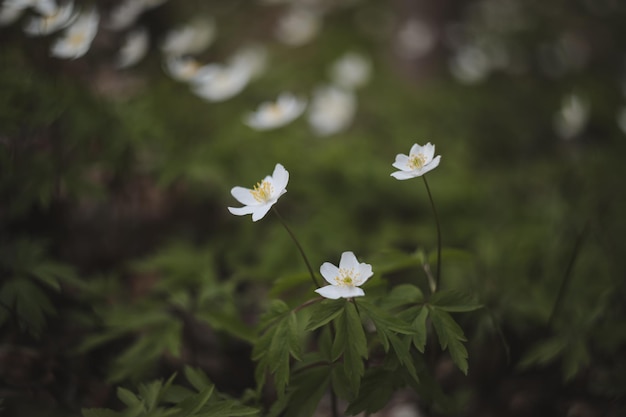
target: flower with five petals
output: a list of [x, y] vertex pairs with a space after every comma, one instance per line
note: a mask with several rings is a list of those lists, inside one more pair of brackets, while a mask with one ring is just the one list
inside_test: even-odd
[[391, 165], [399, 170], [390, 175], [399, 180], [404, 180], [421, 176], [437, 167], [439, 164], [441, 156], [434, 157], [435, 147], [430, 142], [423, 146], [415, 144], [411, 147], [409, 155], [397, 154], [395, 162]]
[[231, 195], [245, 206], [237, 208], [233, 207], [227, 207], [231, 214], [240, 216], [252, 214], [252, 220], [256, 222], [264, 217], [271, 208], [286, 191], [286, 187], [289, 179], [289, 172], [280, 164], [276, 164], [275, 168], [271, 176], [266, 176], [263, 180], [259, 182], [251, 189], [237, 186], [231, 189]]
[[320, 268], [320, 272], [323, 278], [330, 284], [314, 291], [322, 296], [329, 299], [348, 298], [356, 297], [365, 295], [364, 291], [359, 287], [367, 281], [373, 274], [371, 264], [359, 263], [353, 252], [347, 251], [342, 253], [338, 267], [326, 261]]

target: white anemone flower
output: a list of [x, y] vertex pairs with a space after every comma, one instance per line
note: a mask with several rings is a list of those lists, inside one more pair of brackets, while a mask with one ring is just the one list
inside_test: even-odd
[[321, 19], [319, 14], [304, 8], [292, 8], [288, 13], [281, 17], [277, 24], [275, 32], [275, 37], [281, 42], [290, 46], [300, 46], [309, 42], [319, 33], [321, 26]]
[[18, 20], [27, 8], [32, 8], [43, 15], [51, 15], [57, 10], [57, 6], [55, 0], [4, 0], [0, 6], [0, 26], [6, 26], [11, 24]]
[[261, 75], [266, 70], [268, 58], [267, 50], [264, 46], [256, 44], [251, 44], [241, 48], [230, 58], [229, 63], [230, 66], [244, 69], [249, 73], [251, 80]]
[[216, 32], [215, 20], [208, 18], [199, 18], [187, 24], [171, 30], [167, 33], [161, 46], [162, 52], [169, 56], [180, 56], [190, 54], [197, 54], [203, 51], [213, 42]]
[[244, 123], [250, 127], [257, 130], [269, 130], [284, 126], [294, 120], [301, 115], [306, 107], [306, 101], [295, 96], [289, 93], [283, 93], [278, 97], [276, 102], [265, 102], [261, 104], [256, 112], [251, 113], [244, 119]]
[[435, 147], [430, 142], [423, 146], [415, 144], [411, 147], [409, 155], [397, 154], [395, 162], [391, 165], [399, 170], [390, 175], [399, 180], [404, 180], [421, 176], [434, 169], [439, 165], [441, 156], [434, 157]]
[[65, 34], [54, 43], [51, 48], [51, 55], [61, 58], [75, 59], [84, 55], [89, 49], [97, 33], [99, 21], [99, 15], [95, 8], [85, 12], [81, 13], [73, 23], [66, 29]]
[[355, 89], [363, 86], [369, 81], [371, 73], [371, 64], [370, 60], [360, 53], [354, 52], [348, 52], [334, 62], [330, 69], [330, 76], [334, 83], [346, 89]]
[[355, 94], [351, 91], [333, 86], [324, 86], [316, 89], [314, 93], [308, 115], [308, 122], [315, 133], [320, 136], [328, 136], [345, 130], [353, 120], [356, 109], [357, 102]]
[[365, 295], [364, 291], [359, 287], [367, 281], [373, 274], [372, 268], [370, 264], [360, 263], [352, 251], [347, 251], [342, 253], [338, 267], [328, 262], [321, 265], [320, 272], [323, 278], [330, 284], [314, 291], [326, 298], [332, 299], [345, 298], [351, 298]]
[[0, 27], [9, 25], [13, 23], [18, 20], [21, 16], [24, 10], [24, 8], [11, 5], [11, 4], [4, 3], [0, 5]]
[[107, 28], [114, 30], [123, 30], [129, 28], [145, 10], [157, 7], [167, 0], [125, 0], [116, 5], [111, 11], [108, 17], [106, 24]]
[[117, 68], [127, 68], [136, 64], [146, 55], [149, 45], [149, 36], [148, 31], [144, 28], [137, 28], [126, 35], [124, 42], [119, 51], [116, 64]]
[[203, 65], [194, 58], [192, 57], [182, 57], [170, 56], [165, 61], [165, 70], [170, 76], [176, 80], [185, 82], [193, 80], [199, 73]]
[[70, 1], [58, 7], [52, 14], [32, 17], [25, 23], [24, 28], [25, 33], [32, 36], [40, 36], [49, 34], [68, 26], [73, 22], [77, 15], [73, 13], [74, 9], [74, 4]]
[[244, 207], [236, 208], [232, 207], [228, 207], [229, 212], [235, 215], [242, 216], [252, 213], [252, 220], [255, 222], [262, 219], [283, 194], [287, 192], [286, 188], [289, 178], [289, 173], [279, 162], [275, 167], [272, 175], [266, 177], [255, 185], [252, 190], [239, 186], [232, 188], [231, 193], [234, 198], [244, 205]]
[[581, 133], [587, 124], [589, 117], [590, 106], [587, 101], [574, 94], [572, 94], [567, 96], [563, 99], [560, 111], [554, 116], [554, 128], [559, 136], [565, 140], [571, 139]]
[[241, 92], [246, 86], [250, 79], [250, 73], [247, 67], [231, 65], [208, 64], [199, 69], [197, 75], [191, 80], [193, 84], [192, 90], [195, 94], [204, 99], [211, 102], [218, 102], [226, 100]]

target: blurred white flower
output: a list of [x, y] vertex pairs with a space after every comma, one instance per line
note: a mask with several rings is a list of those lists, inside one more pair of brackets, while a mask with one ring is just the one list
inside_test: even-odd
[[5, 2], [0, 5], [0, 26], [7, 26], [13, 23], [19, 19], [24, 11], [24, 7], [17, 7]]
[[182, 57], [172, 56], [166, 58], [164, 64], [165, 70], [170, 76], [176, 80], [185, 82], [193, 80], [198, 75], [202, 66], [194, 57]]
[[126, 68], [134, 65], [140, 61], [147, 53], [149, 45], [149, 36], [148, 31], [144, 28], [137, 28], [126, 35], [124, 42], [119, 51], [116, 64], [117, 68]]
[[167, 33], [161, 47], [163, 53], [169, 56], [180, 56], [190, 54], [196, 54], [201, 52], [207, 48], [214, 40], [216, 32], [216, 26], [214, 20], [210, 18], [199, 18], [187, 24], [171, 30]]
[[481, 47], [471, 44], [463, 46], [456, 50], [450, 61], [449, 66], [452, 75], [459, 81], [463, 83], [470, 84], [478, 83], [486, 78], [490, 73], [492, 69], [488, 54]]
[[192, 91], [197, 95], [211, 102], [217, 102], [226, 100], [234, 96], [243, 90], [250, 80], [250, 75], [249, 68], [244, 66], [210, 64], [200, 68], [197, 74], [192, 80]]
[[245, 207], [238, 208], [228, 207], [229, 212], [235, 215], [242, 216], [252, 213], [252, 220], [256, 222], [264, 217], [271, 208], [278, 200], [280, 196], [287, 192], [286, 188], [289, 178], [289, 172], [280, 164], [276, 164], [275, 168], [271, 176], [267, 176], [253, 187], [253, 190], [238, 186], [231, 189], [231, 195]]
[[433, 49], [436, 39], [434, 32], [426, 23], [420, 20], [413, 18], [404, 23], [400, 28], [397, 33], [395, 41], [395, 48], [398, 54], [405, 59], [414, 59], [422, 57]]
[[395, 162], [391, 165], [399, 170], [390, 175], [399, 180], [405, 180], [421, 176], [437, 167], [440, 162], [441, 156], [434, 157], [435, 147], [430, 142], [423, 146], [415, 144], [411, 147], [409, 155], [401, 154], [397, 154]]
[[555, 115], [553, 123], [556, 133], [563, 139], [567, 140], [573, 138], [582, 132], [587, 123], [590, 109], [588, 103], [574, 93], [565, 97], [562, 102], [560, 111]]
[[353, 89], [358, 88], [364, 85], [369, 81], [371, 72], [371, 62], [364, 55], [354, 52], [348, 52], [334, 62], [330, 69], [330, 76], [334, 83], [346, 89]]
[[18, 20], [27, 8], [34, 8], [37, 12], [46, 16], [53, 14], [57, 8], [56, 0], [4, 0], [0, 6], [0, 26], [6, 26], [11, 24]]
[[281, 42], [290, 46], [300, 46], [305, 44], [312, 40], [318, 33], [321, 27], [321, 18], [319, 14], [305, 8], [294, 7], [279, 19], [275, 32], [275, 37]]
[[249, 74], [251, 79], [256, 78], [264, 72], [267, 66], [267, 51], [264, 46], [256, 44], [248, 45], [240, 49], [233, 55], [229, 61], [229, 65], [233, 67], [245, 69]]
[[289, 93], [282, 93], [278, 98], [276, 102], [265, 102], [261, 104], [256, 112], [251, 113], [244, 119], [244, 123], [250, 127], [257, 130], [268, 130], [284, 126], [294, 120], [302, 114], [306, 106], [306, 101], [296, 97]]
[[130, 27], [144, 11], [159, 6], [168, 0], [124, 0], [116, 5], [111, 11], [106, 22], [106, 27], [113, 30], [123, 30]]
[[99, 15], [96, 9], [92, 7], [89, 11], [80, 13], [76, 20], [66, 29], [64, 35], [56, 40], [51, 49], [51, 55], [61, 58], [75, 59], [84, 55], [89, 49], [97, 33], [99, 21]]
[[309, 123], [313, 130], [317, 135], [324, 136], [335, 134], [347, 128], [353, 120], [356, 109], [357, 102], [355, 94], [351, 91], [332, 86], [324, 86], [316, 89], [309, 109], [308, 118]]
[[25, 33], [34, 36], [46, 35], [66, 27], [71, 24], [78, 15], [73, 13], [74, 9], [74, 5], [72, 1], [69, 1], [60, 6], [49, 15], [36, 16], [30, 17], [24, 26]]
[[360, 264], [353, 252], [349, 251], [342, 253], [338, 267], [328, 262], [321, 265], [320, 272], [323, 277], [330, 285], [314, 290], [323, 297], [331, 299], [350, 298], [366, 295], [360, 287], [373, 275], [371, 264], [361, 263]]

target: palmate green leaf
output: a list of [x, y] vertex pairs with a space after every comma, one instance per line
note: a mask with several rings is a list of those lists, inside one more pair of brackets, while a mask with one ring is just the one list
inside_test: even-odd
[[332, 348], [333, 361], [343, 355], [343, 367], [348, 380], [349, 388], [353, 397], [358, 392], [360, 380], [364, 373], [364, 364], [363, 360], [367, 358], [368, 354], [365, 333], [361, 321], [354, 304], [348, 301], [344, 301], [344, 308], [343, 313], [334, 320], [336, 333]]
[[339, 300], [325, 300], [311, 307], [311, 313], [305, 330], [312, 331], [320, 327], [325, 325], [336, 318], [338, 316], [343, 313], [344, 303], [340, 298]]
[[279, 395], [283, 395], [286, 387], [289, 381], [290, 365], [290, 357], [300, 361], [302, 351], [300, 334], [296, 314], [288, 310], [284, 312], [285, 304], [281, 302], [276, 304], [278, 308], [272, 313], [273, 321], [270, 321], [271, 325], [259, 339], [253, 349], [252, 355], [253, 359], [258, 361], [257, 367], [255, 371], [255, 376], [258, 386], [263, 386], [265, 372], [268, 371], [274, 375], [274, 382]]
[[29, 279], [19, 277], [10, 280], [3, 285], [0, 289], [0, 299], [2, 306], [12, 308], [16, 316], [18, 322], [22, 330], [27, 331], [35, 337], [39, 336], [46, 320], [46, 315], [51, 315], [56, 314], [56, 311], [46, 294], [35, 284]]
[[432, 295], [428, 303], [435, 306], [439, 309], [448, 312], [465, 312], [474, 311], [483, 307], [481, 304], [475, 302], [472, 295], [460, 291], [452, 290], [441, 290]]
[[402, 334], [414, 334], [414, 329], [409, 324], [388, 312], [366, 300], [355, 300], [359, 308], [373, 321], [377, 328], [384, 329], [384, 330]]
[[128, 407], [134, 407], [138, 405], [142, 405], [143, 401], [139, 398], [131, 391], [122, 387], [118, 387], [116, 392], [118, 399]]
[[453, 361], [465, 375], [468, 371], [468, 364], [467, 362], [468, 354], [466, 349], [462, 342], [467, 340], [460, 326], [454, 320], [450, 314], [445, 311], [441, 310], [436, 307], [430, 306], [429, 309], [430, 313], [430, 317], [438, 337], [442, 350], [448, 349]]
[[361, 384], [358, 396], [351, 402], [346, 411], [347, 415], [355, 415], [359, 413], [374, 413], [380, 410], [388, 404], [396, 388], [402, 384], [401, 380], [399, 384], [397, 373], [392, 372], [378, 368], [373, 368], [367, 370]]
[[407, 305], [412, 305], [424, 303], [424, 295], [420, 288], [411, 284], [402, 284], [392, 288], [388, 295], [383, 300], [383, 306], [390, 309]]
[[310, 417], [316, 410], [323, 396], [326, 392], [330, 383], [330, 366], [309, 367], [301, 372], [297, 372], [292, 378], [288, 392], [289, 399], [283, 415], [293, 417]]
[[560, 337], [554, 337], [543, 341], [536, 344], [528, 350], [517, 365], [521, 369], [525, 369], [533, 365], [544, 365], [553, 361], [567, 349], [569, 342], [567, 339]]
[[415, 332], [413, 336], [413, 343], [416, 348], [422, 353], [424, 353], [426, 343], [427, 339], [427, 330], [426, 321], [428, 317], [429, 309], [424, 307], [420, 307], [417, 309], [418, 313], [412, 323], [412, 327]]
[[192, 396], [185, 399], [176, 405], [176, 408], [180, 410], [173, 417], [188, 417], [195, 416], [198, 411], [202, 409], [204, 405], [208, 402], [213, 393], [215, 386], [211, 385], [206, 387], [202, 390], [196, 394]]
[[204, 372], [199, 369], [193, 368], [189, 366], [185, 366], [184, 371], [185, 377], [194, 388], [199, 392], [203, 390], [208, 387], [213, 385], [209, 378]]

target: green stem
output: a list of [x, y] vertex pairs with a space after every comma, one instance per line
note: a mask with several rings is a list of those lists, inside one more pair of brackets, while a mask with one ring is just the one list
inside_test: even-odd
[[278, 211], [273, 205], [272, 209], [274, 213], [281, 223], [285, 228], [299, 250], [308, 269], [312, 280], [315, 286], [315, 287], [319, 288], [320, 286], [316, 278], [310, 263], [302, 247], [296, 237]]
[[587, 222], [577, 237], [567, 266], [552, 310], [549, 318], [548, 323], [552, 324], [561, 307], [563, 299], [571, 280], [572, 270], [579, 253], [581, 245], [587, 233], [589, 222]]
[[433, 293], [438, 289], [440, 280], [441, 272], [441, 252], [442, 244], [440, 224], [438, 215], [431, 192], [425, 175], [422, 176], [428, 194], [431, 206], [435, 220], [436, 224], [437, 234], [437, 266], [435, 284], [434, 288], [432, 291]]

